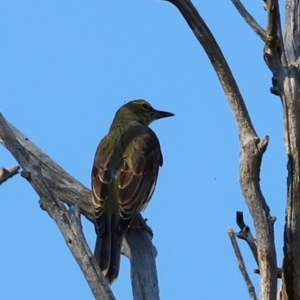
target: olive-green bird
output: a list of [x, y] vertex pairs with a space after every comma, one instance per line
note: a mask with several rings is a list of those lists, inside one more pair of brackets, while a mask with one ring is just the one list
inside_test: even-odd
[[154, 191], [160, 167], [164, 164], [159, 141], [156, 135], [147, 125], [158, 119], [173, 116], [173, 113], [155, 110], [146, 100], [134, 100], [124, 105], [118, 110], [108, 133], [99, 144], [95, 155], [92, 173], [92, 199], [95, 215], [95, 226], [97, 237], [95, 252], [95, 257], [98, 262], [103, 273], [110, 284], [118, 277], [120, 263], [120, 255], [123, 237], [134, 217], [146, 207]]

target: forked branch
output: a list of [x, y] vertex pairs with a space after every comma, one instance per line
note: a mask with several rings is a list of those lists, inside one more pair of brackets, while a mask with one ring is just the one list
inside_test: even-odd
[[240, 231], [235, 235], [240, 239], [242, 239], [246, 241], [250, 249], [257, 264], [258, 267], [259, 265], [259, 264], [257, 252], [257, 246], [255, 238], [254, 238], [248, 225], [245, 224], [243, 217], [243, 213], [241, 212], [237, 212], [236, 215], [236, 222], [240, 229]]
[[[300, 53], [299, 45], [300, 45], [299, 31], [300, 23], [299, 8], [300, 0], [286, 0], [286, 19], [284, 39], [284, 46], [278, 40], [278, 33], [282, 29], [278, 26], [279, 12], [278, 0], [267, 0], [268, 20], [268, 32], [270, 42], [266, 43], [265, 52], [266, 62], [276, 80], [278, 87], [278, 91], [282, 101], [284, 112], [285, 142], [288, 161], [287, 199], [286, 210], [286, 221], [284, 233], [284, 241], [283, 280], [281, 296], [281, 300], [296, 299], [300, 299], [300, 198], [300, 121], [299, 102], [300, 76], [299, 67], [297, 63]], [[277, 53], [282, 52], [281, 56]]]
[[274, 219], [270, 216], [270, 212], [260, 188], [260, 177], [259, 179], [261, 161], [268, 144], [268, 136], [260, 140], [257, 136], [238, 86], [226, 61], [221, 50], [211, 32], [190, 0], [167, 0], [178, 8], [207, 54], [218, 76], [234, 115], [238, 126], [239, 132], [241, 152], [240, 157], [240, 184], [246, 202], [254, 221], [257, 239], [257, 249], [260, 273], [261, 275], [261, 297], [265, 300], [272, 300], [276, 297], [277, 283], [277, 279], [276, 272], [277, 268], [273, 224]]

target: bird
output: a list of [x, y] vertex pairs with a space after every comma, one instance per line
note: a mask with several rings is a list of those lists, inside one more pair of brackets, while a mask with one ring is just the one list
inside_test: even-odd
[[145, 209], [153, 194], [156, 186], [159, 169], [164, 164], [159, 140], [153, 130], [148, 126], [154, 121], [163, 118], [174, 116], [174, 114], [169, 112], [156, 110], [146, 100], [138, 99], [129, 102], [120, 107], [116, 113], [108, 133], [99, 143], [95, 155], [91, 175], [92, 199], [95, 221], [95, 229], [97, 237], [95, 247], [94, 255], [107, 282], [111, 285], [118, 277], [120, 266], [120, 256], [123, 237], [135, 216]]

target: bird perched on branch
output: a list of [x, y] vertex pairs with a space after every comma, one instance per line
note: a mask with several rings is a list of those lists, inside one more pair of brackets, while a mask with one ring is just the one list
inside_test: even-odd
[[159, 141], [156, 135], [148, 126], [151, 122], [163, 118], [173, 116], [173, 113], [155, 110], [146, 100], [134, 100], [122, 106], [116, 113], [108, 134], [101, 140], [96, 151], [92, 172], [92, 199], [95, 215], [95, 227], [97, 235], [95, 250], [95, 256], [106, 279], [111, 284], [118, 276], [120, 264], [120, 255], [123, 237], [134, 217], [146, 207], [153, 194], [157, 180], [159, 168], [164, 164]]

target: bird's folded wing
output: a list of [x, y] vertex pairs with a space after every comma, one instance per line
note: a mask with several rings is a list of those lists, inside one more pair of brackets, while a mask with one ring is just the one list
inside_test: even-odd
[[120, 209], [120, 214], [119, 229], [124, 232], [129, 225], [133, 217], [145, 207], [153, 194], [158, 174], [159, 166], [162, 166], [162, 156], [158, 139], [149, 127], [147, 132], [135, 136], [125, 148], [122, 165], [117, 176], [118, 180], [118, 188], [117, 197]]
[[104, 205], [108, 197], [108, 187], [112, 180], [111, 172], [109, 165], [110, 156], [101, 155], [101, 144], [100, 144], [97, 151], [92, 171], [92, 201], [94, 209], [95, 214], [96, 228], [98, 234], [102, 234], [105, 229], [104, 227], [105, 221], [105, 216], [103, 215], [104, 209]]

